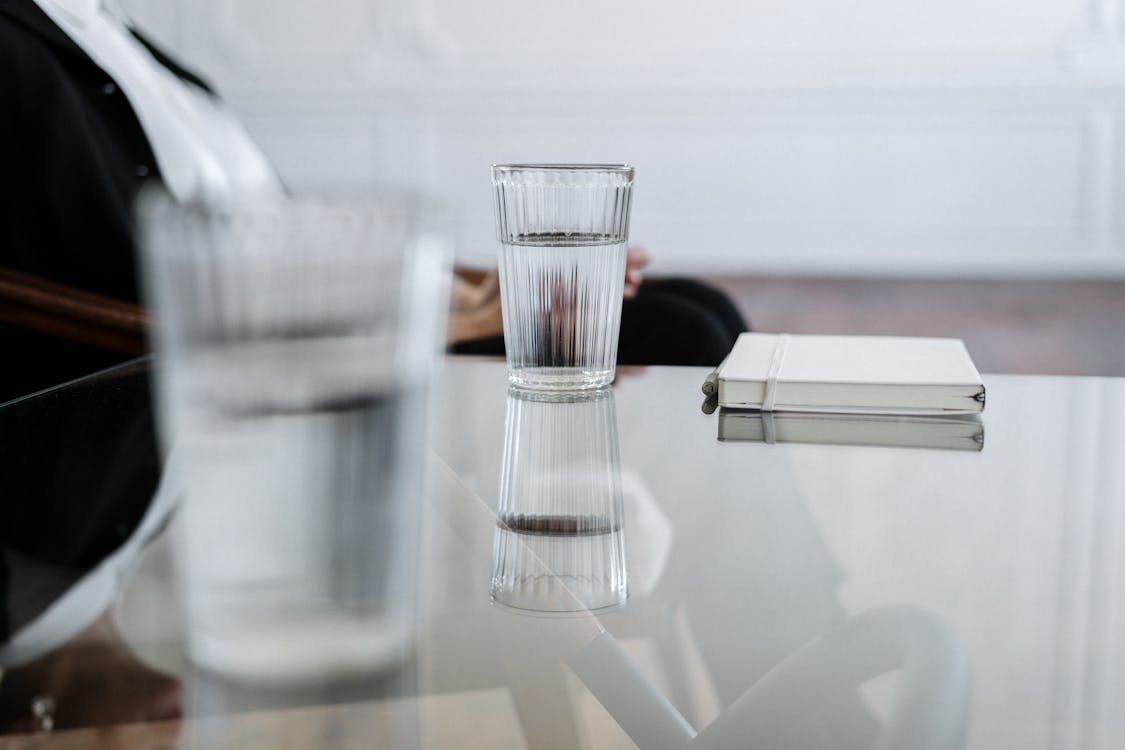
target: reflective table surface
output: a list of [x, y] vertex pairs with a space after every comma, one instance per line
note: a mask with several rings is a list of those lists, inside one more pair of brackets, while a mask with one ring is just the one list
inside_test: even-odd
[[[410, 659], [367, 680], [298, 689], [234, 681], [195, 669], [186, 657], [168, 539], [177, 521], [175, 488], [161, 483], [144, 361], [0, 407], [0, 496], [2, 504], [0, 747], [114, 747], [863, 748], [1120, 748], [1125, 739], [1125, 379], [986, 375], [989, 402], [982, 418], [952, 422], [839, 420], [808, 425], [701, 408], [704, 368], [621, 369], [613, 388], [595, 399], [558, 404], [509, 393], [502, 362], [449, 359], [430, 403], [416, 636]], [[585, 531], [560, 519], [528, 523], [519, 506], [543, 494], [610, 497], [610, 519]]]

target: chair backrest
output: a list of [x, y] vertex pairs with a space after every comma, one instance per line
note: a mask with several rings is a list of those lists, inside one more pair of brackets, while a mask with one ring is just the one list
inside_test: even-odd
[[147, 314], [140, 306], [32, 275], [0, 267], [0, 321], [42, 334], [117, 353], [138, 355], [146, 351]]

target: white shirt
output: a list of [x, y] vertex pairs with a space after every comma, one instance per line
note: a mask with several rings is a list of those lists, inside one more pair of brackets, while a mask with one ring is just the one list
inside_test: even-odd
[[38, 6], [118, 85], [130, 102], [149, 141], [167, 189], [178, 200], [200, 199], [219, 200], [250, 193], [281, 193], [281, 184], [267, 159], [234, 116], [218, 100], [196, 86], [182, 80], [158, 62], [126, 28], [119, 10], [108, 0], [35, 0]]

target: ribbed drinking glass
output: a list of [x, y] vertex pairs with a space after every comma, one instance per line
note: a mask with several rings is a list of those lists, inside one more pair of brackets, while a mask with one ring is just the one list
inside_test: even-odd
[[569, 165], [525, 164], [493, 166], [502, 307], [510, 383], [522, 388], [540, 390], [581, 390], [602, 387], [613, 380], [618, 341], [634, 169], [627, 165]]

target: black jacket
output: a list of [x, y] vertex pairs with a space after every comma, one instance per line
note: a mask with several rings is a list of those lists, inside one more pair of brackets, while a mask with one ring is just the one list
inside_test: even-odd
[[[133, 202], [142, 183], [160, 176], [150, 145], [127, 98], [111, 77], [88, 57], [32, 0], [0, 0], [0, 266], [130, 302], [139, 301], [134, 242]], [[39, 334], [0, 321], [0, 401], [94, 371], [125, 358], [121, 355]], [[135, 34], [159, 62], [184, 80], [210, 91], [204, 82], [175, 63], [134, 30]]]
[[[31, 0], [0, 0], [0, 204], [4, 213], [0, 226], [0, 265], [129, 301], [138, 300], [133, 241], [132, 203], [140, 186], [149, 178], [159, 176], [151, 147], [124, 92]], [[206, 89], [206, 85], [137, 35], [161, 63], [183, 78]]]

